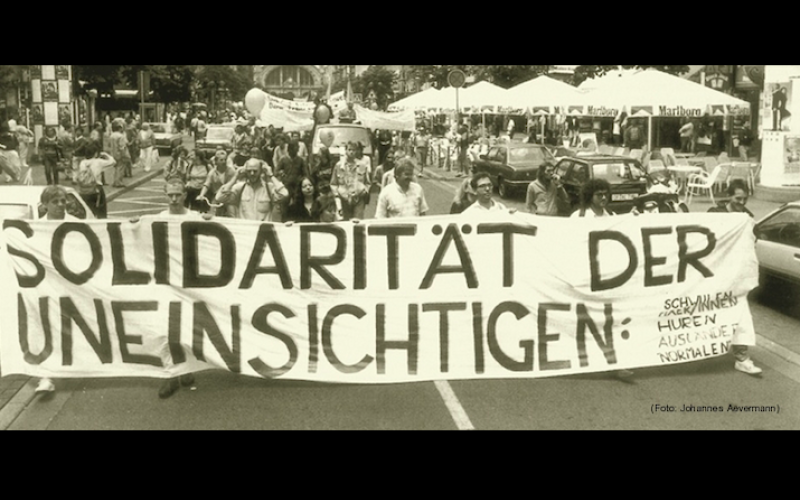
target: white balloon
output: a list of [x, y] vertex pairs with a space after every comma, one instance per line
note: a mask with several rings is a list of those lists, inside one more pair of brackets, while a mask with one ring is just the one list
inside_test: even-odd
[[266, 104], [266, 93], [256, 87], [246, 93], [244, 101], [246, 109], [253, 115], [256, 116], [260, 115], [261, 111]]

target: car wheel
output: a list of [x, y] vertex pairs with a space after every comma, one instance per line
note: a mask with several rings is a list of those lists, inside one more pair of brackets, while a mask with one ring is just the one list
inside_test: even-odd
[[498, 178], [498, 192], [501, 198], [506, 199], [510, 197], [511, 188], [504, 182], [502, 178]]

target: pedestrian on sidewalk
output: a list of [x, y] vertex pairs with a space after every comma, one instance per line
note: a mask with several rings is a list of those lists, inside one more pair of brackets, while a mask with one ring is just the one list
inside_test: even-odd
[[[735, 360], [734, 369], [750, 375], [756, 376], [762, 374], [762, 369], [756, 366], [750, 357], [748, 347], [750, 345], [755, 345], [753, 332], [744, 331], [740, 328], [736, 328], [734, 332], [731, 345]], [[746, 213], [752, 218], [754, 217], [753, 213], [745, 206], [749, 197], [748, 185], [741, 179], [733, 179], [726, 190], [730, 200], [720, 202], [717, 206], [710, 208], [707, 212], [718, 213]]]
[[45, 134], [40, 140], [38, 146], [39, 155], [44, 166], [46, 180], [48, 185], [59, 185], [59, 178], [58, 165], [64, 156], [62, 149], [57, 136], [56, 128], [52, 126], [45, 127]]
[[131, 163], [130, 151], [128, 147], [126, 136], [121, 125], [116, 121], [111, 124], [112, 132], [108, 139], [109, 143], [109, 154], [116, 160], [113, 187], [125, 187], [123, 180], [127, 168], [127, 164]]
[[424, 168], [427, 164], [428, 151], [430, 146], [430, 137], [425, 128], [420, 128], [415, 137], [415, 142], [417, 162], [420, 168], [420, 173], [423, 173]]
[[144, 172], [150, 172], [155, 162], [154, 153], [154, 140], [155, 142], [154, 134], [148, 123], [143, 123], [140, 131], [139, 132], [139, 145], [140, 155], [139, 160], [143, 168]]
[[13, 182], [19, 182], [21, 173], [21, 162], [18, 151], [19, 143], [16, 135], [12, 132], [8, 122], [0, 122], [0, 174], [5, 174], [9, 176]]
[[125, 121], [125, 131], [126, 139], [128, 143], [129, 155], [131, 159], [130, 163], [126, 165], [125, 177], [132, 177], [133, 160], [138, 160], [140, 156], [138, 134], [137, 124], [131, 116], [128, 116]]
[[29, 144], [34, 143], [35, 139], [34, 133], [23, 124], [18, 122], [14, 130], [11, 131], [16, 134], [19, 144], [19, 155], [22, 168], [28, 168], [29, 150]]

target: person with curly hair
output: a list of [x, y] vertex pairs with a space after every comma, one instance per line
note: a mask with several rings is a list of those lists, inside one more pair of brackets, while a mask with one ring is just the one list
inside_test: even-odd
[[608, 181], [604, 179], [591, 179], [584, 184], [581, 190], [580, 197], [580, 205], [578, 209], [572, 213], [571, 217], [595, 217], [610, 216], [614, 214], [607, 208], [611, 197], [611, 187]]

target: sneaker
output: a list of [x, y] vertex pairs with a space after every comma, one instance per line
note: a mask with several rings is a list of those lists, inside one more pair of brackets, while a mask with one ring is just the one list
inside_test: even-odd
[[176, 392], [179, 388], [179, 383], [178, 378], [171, 378], [163, 382], [158, 392], [159, 398], [163, 399], [168, 398]]
[[50, 392], [54, 392], [55, 388], [54, 384], [51, 379], [47, 378], [41, 378], [34, 393]]
[[751, 359], [748, 359], [744, 361], [736, 361], [734, 366], [736, 370], [746, 373], [750, 375], [758, 375], [762, 373], [762, 369], [756, 367]]

